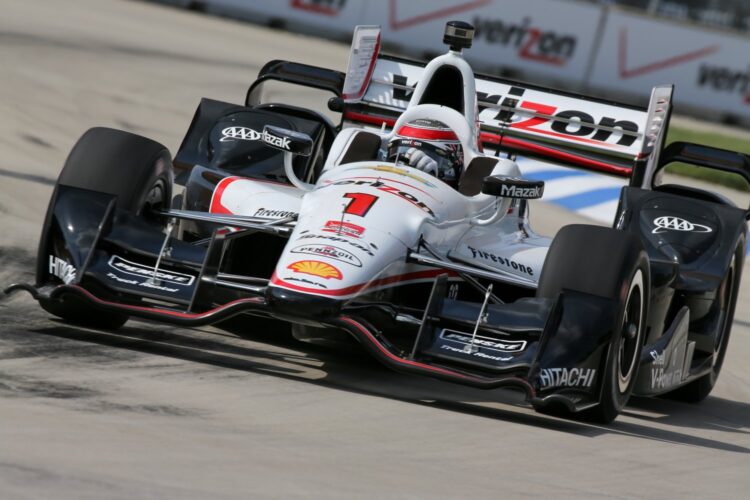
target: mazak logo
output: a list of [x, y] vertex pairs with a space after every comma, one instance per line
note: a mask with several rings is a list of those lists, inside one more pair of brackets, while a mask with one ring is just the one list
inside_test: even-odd
[[504, 197], [527, 199], [537, 199], [542, 197], [543, 192], [541, 186], [533, 187], [521, 187], [514, 185], [503, 184], [501, 187], [501, 196]]
[[263, 141], [266, 143], [285, 150], [290, 150], [290, 139], [285, 137], [279, 137], [272, 134], [264, 130], [262, 137]]
[[526, 17], [519, 24], [495, 19], [486, 19], [475, 17], [473, 23], [476, 29], [475, 36], [478, 40], [483, 38], [487, 43], [517, 49], [519, 58], [549, 65], [562, 66], [574, 57], [577, 45], [577, 36], [569, 34], [562, 34], [549, 30], [544, 30], [534, 27], [531, 18]]
[[713, 231], [709, 226], [693, 223], [687, 220], [673, 216], [663, 216], [655, 219], [653, 223], [656, 227], [653, 229], [652, 234], [658, 234], [667, 231], [692, 232], [709, 233]]
[[750, 105], [750, 67], [743, 69], [739, 69], [703, 64], [699, 68], [698, 72], [697, 85], [703, 88], [707, 88], [716, 92], [736, 94], [741, 98], [743, 103]]
[[276, 136], [266, 131], [261, 133], [253, 129], [246, 127], [235, 126], [222, 129], [222, 136], [219, 142], [225, 142], [234, 140], [255, 141], [261, 140], [272, 145], [286, 150], [290, 150], [290, 139]]

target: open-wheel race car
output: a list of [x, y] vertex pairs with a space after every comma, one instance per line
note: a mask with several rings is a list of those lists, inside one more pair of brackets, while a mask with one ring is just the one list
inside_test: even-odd
[[[665, 166], [676, 161], [731, 172], [750, 180], [750, 159], [741, 154], [688, 143], [664, 144], [671, 111], [672, 86], [655, 87], [648, 108], [639, 108], [474, 73], [462, 55], [472, 42], [473, 28], [464, 22], [449, 22], [443, 38], [450, 51], [424, 64], [381, 54], [378, 27], [356, 28], [347, 73], [282, 60], [265, 65], [240, 106], [203, 98], [174, 161], [165, 147], [147, 138], [108, 128], [92, 128], [75, 144], [58, 179], [42, 230], [35, 284], [13, 284], [7, 291], [28, 290], [45, 310], [68, 321], [106, 328], [120, 327], [131, 317], [182, 325], [209, 325], [234, 317], [252, 331], [260, 317], [291, 324], [294, 337], [309, 341], [352, 337], [391, 369], [485, 389], [520, 388], [536, 410], [558, 413], [574, 412], [605, 423], [618, 416], [631, 395], [667, 394], [694, 402], [705, 398], [714, 386], [725, 356], [745, 254], [747, 212], [715, 193], [657, 181]], [[612, 228], [575, 224], [563, 227], [552, 239], [535, 234], [529, 226], [529, 200], [541, 198], [545, 183], [521, 176], [515, 155], [631, 179], [623, 189]], [[332, 92], [329, 109], [342, 114], [339, 126], [318, 112], [262, 99], [264, 85], [275, 80]]]

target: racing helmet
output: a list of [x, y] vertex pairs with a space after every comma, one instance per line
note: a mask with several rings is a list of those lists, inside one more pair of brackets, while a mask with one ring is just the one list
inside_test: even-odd
[[457, 181], [463, 168], [464, 155], [462, 146], [456, 134], [442, 122], [435, 120], [420, 119], [400, 127], [396, 134], [389, 142], [386, 159], [392, 163], [408, 165], [433, 174], [445, 182], [452, 183]]

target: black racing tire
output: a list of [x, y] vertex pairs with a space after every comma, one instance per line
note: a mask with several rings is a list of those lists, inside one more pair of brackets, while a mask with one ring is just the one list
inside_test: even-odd
[[663, 396], [674, 400], [692, 403], [698, 403], [704, 400], [710, 394], [718, 379], [725, 357], [733, 322], [737, 299], [742, 273], [743, 253], [746, 246], [743, 239], [738, 244], [732, 259], [720, 286], [720, 290], [717, 300], [723, 312], [718, 334], [715, 342], [714, 363], [710, 372], [691, 382]]
[[[116, 207], [120, 211], [146, 217], [147, 208], [169, 208], [171, 199], [173, 182], [173, 170], [171, 156], [166, 147], [150, 139], [127, 132], [108, 128], [92, 128], [82, 135], [71, 151], [59, 176], [52, 199], [48, 208], [44, 234], [41, 238], [38, 256], [37, 275], [37, 284], [49, 284], [51, 280], [63, 281], [44, 272], [49, 254], [70, 261], [70, 254], [59, 231], [50, 219], [58, 186], [81, 188], [117, 196]], [[73, 297], [67, 297], [60, 302], [40, 301], [46, 311], [67, 321], [84, 326], [107, 329], [120, 328], [128, 319], [127, 315], [96, 310], [81, 300]], [[154, 220], [157, 225], [164, 222]]]
[[[645, 339], [644, 331], [647, 315], [649, 291], [649, 261], [642, 244], [636, 235], [609, 228], [586, 225], [568, 225], [560, 230], [551, 245], [540, 277], [537, 297], [554, 298], [564, 289], [586, 293], [616, 300], [619, 304], [616, 326], [599, 372], [601, 376], [601, 395], [599, 404], [578, 414], [585, 419], [605, 423], [613, 421], [626, 405], [636, 381], [641, 350]], [[561, 413], [557, 408], [555, 414]]]

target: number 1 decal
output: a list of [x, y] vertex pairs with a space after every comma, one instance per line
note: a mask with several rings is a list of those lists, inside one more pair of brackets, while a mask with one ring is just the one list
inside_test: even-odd
[[365, 217], [374, 204], [380, 198], [371, 194], [361, 193], [346, 193], [343, 197], [351, 199], [344, 210], [344, 213], [361, 217]]

